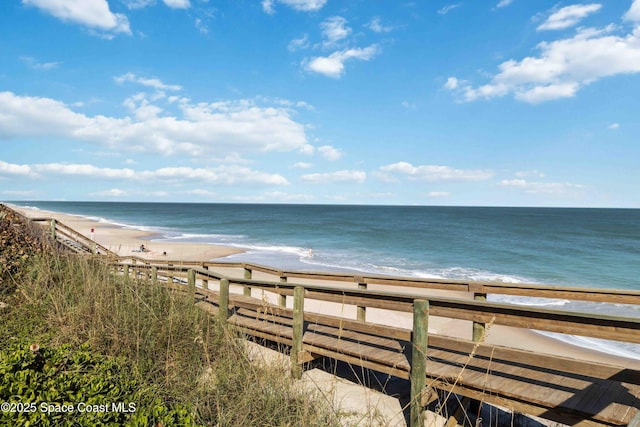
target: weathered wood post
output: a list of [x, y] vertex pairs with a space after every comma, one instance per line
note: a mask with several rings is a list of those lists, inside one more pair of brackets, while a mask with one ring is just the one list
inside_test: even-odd
[[[246, 266], [244, 266], [244, 278], [248, 280], [252, 280], [252, 270]], [[243, 286], [243, 295], [247, 296], [251, 296], [251, 287], [247, 286]]]
[[[278, 301], [278, 305], [281, 307], [286, 308], [286, 295], [282, 294], [279, 294]], [[287, 277], [282, 274], [284, 274], [281, 270], [280, 273], [280, 282], [282, 283], [286, 283], [287, 281]]]
[[219, 300], [219, 304], [218, 315], [222, 325], [226, 325], [228, 317], [229, 293], [229, 279], [220, 279]]
[[196, 273], [194, 269], [189, 269], [188, 272], [188, 278], [187, 282], [188, 286], [188, 291], [191, 296], [195, 298], [196, 286]]
[[[484, 339], [486, 332], [486, 327], [485, 323], [473, 321], [473, 325], [472, 338], [474, 342], [480, 342]], [[487, 293], [480, 293], [476, 292], [478, 293], [474, 293], [474, 301], [485, 302], [487, 301]]]
[[422, 394], [426, 384], [426, 355], [428, 344], [428, 328], [429, 302], [426, 300], [414, 300], [413, 309], [412, 357], [410, 375], [410, 427], [423, 427], [422, 408]]
[[153, 286], [158, 284], [158, 268], [157, 266], [153, 266], [151, 270], [151, 278]]
[[293, 318], [292, 344], [290, 357], [291, 361], [291, 371], [293, 379], [300, 379], [302, 375], [302, 364], [299, 363], [299, 355], [302, 350], [302, 344], [304, 320], [304, 288], [301, 286], [295, 286], [294, 291]]
[[56, 220], [51, 218], [50, 227], [51, 238], [54, 240], [56, 239]]
[[168, 264], [167, 267], [167, 284], [171, 285], [172, 283], [173, 285], [173, 276], [171, 270], [171, 266], [172, 268], [173, 264]]
[[123, 271], [125, 278], [127, 278], [128, 280], [130, 273], [130, 269], [129, 265], [125, 265]]
[[[204, 276], [201, 280], [202, 280], [202, 288], [206, 290], [210, 289], [209, 288], [208, 284], [209, 280], [208, 281], [208, 276]], [[207, 271], [209, 271], [209, 267], [205, 265], [203, 265], [203, 269], [204, 269]]]
[[[359, 321], [363, 321], [363, 323], [366, 319], [366, 307], [362, 306], [358, 306], [356, 307], [357, 313], [357, 320]], [[356, 276], [355, 278], [358, 283], [358, 289], [366, 290], [367, 288], [367, 282], [366, 284], [361, 276]]]

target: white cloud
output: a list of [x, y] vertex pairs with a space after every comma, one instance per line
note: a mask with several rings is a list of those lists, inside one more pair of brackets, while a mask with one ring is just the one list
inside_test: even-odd
[[262, 0], [261, 4], [264, 12], [268, 14], [275, 14], [275, 5], [276, 1], [280, 3], [290, 7], [295, 10], [300, 11], [311, 12], [320, 10], [326, 4], [327, 0]]
[[373, 58], [379, 51], [378, 46], [374, 44], [364, 48], [355, 48], [347, 49], [335, 52], [326, 57], [315, 57], [303, 62], [304, 68], [309, 71], [325, 75], [329, 77], [336, 78], [341, 77], [344, 72], [344, 63], [349, 60], [355, 59], [367, 61]]
[[163, 0], [163, 1], [168, 7], [176, 9], [185, 9], [190, 7], [190, 1], [188, 0]]
[[298, 169], [307, 169], [312, 167], [313, 166], [311, 163], [301, 162], [297, 162], [291, 166], [291, 168]]
[[446, 14], [455, 9], [461, 6], [461, 3], [457, 3], [459, 4], [453, 4], [445, 6], [438, 10], [437, 13], [442, 15]]
[[587, 16], [600, 10], [602, 6], [599, 4], [593, 3], [591, 4], [577, 4], [564, 7], [551, 14], [544, 23], [537, 27], [537, 31], [544, 30], [556, 30], [565, 29], [576, 25]]
[[335, 161], [341, 158], [342, 156], [342, 152], [334, 147], [329, 145], [324, 145], [326, 146], [321, 146], [317, 148], [318, 153], [324, 158], [331, 161]]
[[128, 18], [125, 15], [112, 13], [106, 0], [22, 0], [23, 4], [36, 7], [45, 12], [63, 21], [77, 23], [91, 28], [114, 33], [122, 33], [131, 34]]
[[160, 153], [166, 156], [181, 154], [193, 157], [220, 156], [246, 152], [287, 151], [311, 152], [314, 148], [308, 144], [304, 126], [291, 118], [290, 108], [262, 106], [251, 100], [223, 101], [212, 103], [193, 103], [184, 97], [176, 103], [183, 116], [168, 116], [158, 117], [156, 106], [143, 97], [131, 104], [136, 116], [119, 118], [99, 115], [93, 117], [72, 111], [67, 105], [54, 99], [16, 95], [11, 92], [0, 92], [0, 139], [45, 137], [49, 138], [60, 137], [70, 140], [88, 142], [115, 150], [149, 153]]
[[290, 183], [282, 175], [257, 171], [240, 165], [223, 165], [207, 168], [175, 167], [169, 167], [152, 170], [136, 170], [129, 168], [104, 168], [89, 164], [49, 163], [26, 165], [16, 165], [0, 161], [0, 174], [23, 176], [34, 178], [71, 177], [87, 179], [96, 179], [121, 180], [134, 182], [157, 183], [179, 183], [187, 181], [204, 182], [212, 184], [237, 185], [244, 184], [273, 185], [286, 185]]
[[499, 8], [505, 7], [509, 5], [514, 1], [512, 0], [501, 0], [497, 5], [496, 7]]
[[140, 77], [131, 72], [118, 76], [114, 77], [114, 79], [117, 83], [121, 84], [125, 82], [132, 82], [159, 90], [178, 91], [182, 89], [182, 87], [178, 85], [169, 85], [164, 83], [160, 80], [156, 78], [146, 78]]
[[374, 17], [369, 23], [365, 24], [365, 28], [366, 27], [377, 33], [384, 33], [389, 32], [393, 30], [393, 27], [389, 26], [383, 26], [379, 17]]
[[328, 18], [320, 24], [322, 34], [325, 39], [323, 43], [323, 47], [330, 47], [335, 46], [337, 42], [351, 35], [352, 29], [346, 25], [348, 21], [344, 18], [339, 16], [334, 16]]
[[523, 178], [531, 176], [542, 178], [546, 175], [536, 169], [532, 169], [534, 170], [523, 171], [519, 171], [515, 173], [516, 177], [521, 178]]
[[586, 188], [582, 185], [569, 183], [553, 183], [533, 182], [522, 179], [513, 179], [511, 180], [503, 180], [499, 182], [499, 186], [516, 189], [528, 194], [566, 195], [568, 193], [572, 193]]
[[287, 5], [295, 10], [302, 11], [317, 11], [321, 9], [326, 4], [327, 0], [278, 0], [278, 2]]
[[156, 0], [122, 0], [128, 9], [140, 9], [152, 5], [156, 3]]
[[611, 25], [602, 29], [580, 29], [574, 37], [548, 42], [542, 42], [537, 46], [541, 53], [536, 57], [527, 57], [519, 61], [509, 60], [500, 64], [499, 71], [488, 84], [474, 87], [469, 83], [452, 77], [448, 79], [445, 88], [456, 91], [465, 101], [473, 101], [479, 99], [488, 99], [513, 94], [516, 99], [534, 103], [575, 96], [579, 89], [602, 78], [622, 74], [640, 73], [640, 30], [636, 29], [631, 33], [624, 36], [610, 35], [615, 28]]
[[337, 172], [325, 173], [319, 173], [302, 175], [300, 179], [304, 182], [315, 184], [344, 183], [363, 183], [366, 179], [366, 172], [354, 170], [342, 170]]
[[619, 123], [613, 123], [608, 126], [608, 129], [612, 130], [616, 130], [620, 128], [620, 127]]
[[446, 166], [436, 165], [427, 165], [415, 166], [407, 162], [398, 162], [392, 164], [380, 167], [380, 171], [386, 174], [396, 174], [406, 176], [410, 179], [418, 179], [432, 182], [439, 181], [479, 181], [488, 179], [493, 176], [493, 172], [486, 170], [457, 169]]
[[11, 164], [0, 160], [0, 176], [5, 175], [9, 175], [28, 176], [32, 174], [32, 171], [29, 165], [23, 165]]
[[625, 15], [623, 19], [636, 22], [640, 22], [640, 0], [634, 0], [630, 8]]
[[307, 34], [304, 34], [303, 36], [297, 39], [293, 39], [288, 45], [288, 50], [292, 52], [298, 50], [305, 49], [309, 47], [309, 39]]
[[20, 56], [20, 59], [33, 69], [40, 70], [49, 70], [53, 69], [57, 67], [62, 63], [58, 62], [39, 62], [35, 59], [29, 56]]

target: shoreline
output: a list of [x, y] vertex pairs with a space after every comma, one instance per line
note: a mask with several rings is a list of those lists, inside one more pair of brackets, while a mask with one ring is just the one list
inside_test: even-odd
[[[140, 230], [113, 223], [103, 222], [77, 215], [17, 206], [10, 203], [10, 207], [29, 217], [37, 217], [48, 216], [60, 221], [82, 234], [92, 239], [121, 256], [136, 256], [147, 259], [161, 259], [165, 257], [172, 260], [197, 261], [210, 261], [247, 252], [239, 248], [203, 243], [154, 241], [153, 238], [163, 236], [157, 232]], [[486, 343], [572, 358], [636, 369], [640, 369], [640, 360], [606, 353], [569, 343], [562, 340], [547, 336], [532, 330], [494, 325], [487, 332]], [[460, 338], [470, 339], [470, 322], [453, 319], [433, 318], [430, 322], [429, 332]], [[383, 324], [411, 329], [411, 317], [404, 314], [372, 309], [367, 312], [367, 322]], [[370, 288], [398, 292], [422, 293], [435, 296], [471, 298], [466, 294], [457, 294], [450, 291], [411, 288], [407, 290], [377, 285]], [[337, 316], [346, 315], [351, 307], [335, 307], [328, 303], [316, 302], [312, 305], [311, 310]], [[317, 281], [301, 281], [299, 282], [331, 286], [345, 286], [344, 283], [327, 280]], [[137, 252], [143, 243], [150, 252]], [[266, 274], [260, 278], [268, 280], [278, 280]]]
[[[37, 217], [48, 216], [61, 222], [87, 237], [95, 241], [120, 256], [129, 256], [134, 255], [143, 259], [164, 258], [180, 261], [208, 261], [246, 252], [235, 247], [202, 243], [154, 241], [153, 237], [162, 237], [158, 232], [140, 230], [112, 223], [98, 221], [87, 217], [59, 212], [22, 207], [11, 204], [11, 208], [16, 210], [28, 217]], [[148, 252], [139, 252], [140, 245], [144, 245]]]

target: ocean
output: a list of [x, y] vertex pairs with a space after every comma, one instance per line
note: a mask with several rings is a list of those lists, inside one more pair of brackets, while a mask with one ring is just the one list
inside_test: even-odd
[[[14, 204], [90, 217], [100, 221], [153, 232], [152, 240], [210, 243], [238, 247], [247, 251], [222, 260], [251, 262], [285, 269], [331, 271], [354, 271], [423, 278], [441, 278], [529, 283], [565, 286], [640, 290], [640, 209], [533, 208], [328, 205], [142, 203], [102, 202], [21, 202]], [[616, 304], [594, 304], [544, 299], [493, 296], [493, 301], [640, 317], [640, 307]], [[640, 358], [640, 346], [563, 336], [559, 339], [609, 352]]]

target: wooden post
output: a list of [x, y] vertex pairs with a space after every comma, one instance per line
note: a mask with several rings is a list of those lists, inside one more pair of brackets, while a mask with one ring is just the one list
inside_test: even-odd
[[[245, 265], [244, 270], [244, 278], [248, 280], [252, 280], [252, 270], [248, 268]], [[251, 287], [245, 285], [243, 288], [243, 295], [247, 296], [251, 296]]]
[[229, 279], [220, 279], [219, 299], [219, 303], [218, 316], [222, 324], [226, 325], [228, 317], [229, 293]]
[[[206, 290], [210, 289], [209, 288], [208, 283], [208, 276], [206, 276], [202, 278], [202, 288]], [[209, 267], [204, 265], [203, 264], [203, 268], [207, 271], [209, 271]]]
[[193, 296], [195, 299], [196, 285], [196, 273], [194, 269], [189, 269], [188, 272], [188, 290], [189, 294]]
[[158, 284], [158, 268], [157, 266], [153, 266], [151, 272], [151, 278], [153, 286]]
[[[357, 306], [357, 320], [360, 321], [366, 321], [366, 307], [362, 306]], [[358, 284], [358, 289], [366, 290], [367, 288], [367, 284], [361, 281]]]
[[52, 219], [50, 223], [50, 229], [51, 237], [54, 241], [56, 238], [56, 220], [54, 219]]
[[412, 357], [410, 375], [410, 427], [423, 427], [422, 408], [422, 394], [426, 384], [426, 353], [428, 345], [428, 328], [429, 302], [426, 300], [414, 300], [413, 309]]
[[[473, 324], [472, 338], [474, 342], [480, 342], [484, 339], [486, 331], [486, 327], [485, 323], [477, 322], [474, 321]], [[487, 302], [487, 293], [474, 293], [474, 301]]]
[[[278, 299], [278, 303], [280, 307], [286, 308], [286, 295], [280, 294]], [[287, 281], [287, 277], [282, 275], [282, 273], [281, 271], [280, 278], [280, 282], [282, 283], [286, 283]]]
[[124, 274], [125, 278], [127, 278], [128, 280], [130, 272], [129, 265], [125, 265], [124, 268]]
[[302, 350], [303, 327], [304, 323], [304, 289], [301, 285], [294, 288], [294, 295], [292, 343], [290, 358], [291, 358], [291, 371], [293, 379], [300, 379], [302, 375], [302, 366], [299, 362], [299, 355]]

